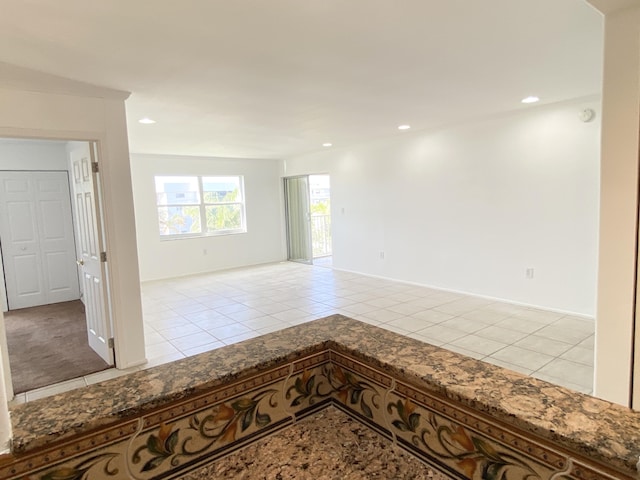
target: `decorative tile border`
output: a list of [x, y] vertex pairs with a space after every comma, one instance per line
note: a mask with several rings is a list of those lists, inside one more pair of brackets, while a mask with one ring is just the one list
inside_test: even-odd
[[[128, 478], [137, 479], [165, 478], [221, 456], [231, 450], [279, 429], [293, 421], [291, 415], [286, 412], [283, 393], [286, 380], [290, 375], [291, 365], [284, 365], [277, 368], [209, 392], [191, 397], [139, 417], [64, 443], [37, 453], [16, 457], [10, 464], [0, 464], [0, 479], [19, 479], [30, 478], [42, 480], [65, 479], [73, 480], [78, 479], [88, 480]], [[328, 360], [328, 352], [308, 360], [311, 364]]]
[[[393, 385], [386, 392], [378, 391], [378, 395], [385, 397], [383, 421], [378, 416], [373, 421], [382, 433], [386, 424], [395, 442], [433, 467], [454, 478], [479, 480], [483, 479], [562, 480], [615, 480], [635, 478], [614, 471], [606, 466], [599, 465], [575, 453], [566, 451], [530, 434], [523, 434], [497, 422], [482, 412], [475, 412], [446, 398], [437, 396], [392, 379]], [[345, 377], [352, 377], [356, 383], [388, 378], [386, 374], [342, 354], [333, 353], [334, 368], [342, 368]], [[359, 408], [341, 398], [333, 398], [340, 408], [360, 420], [371, 421]]]
[[171, 402], [155, 408], [141, 409], [124, 419], [116, 419], [109, 425], [69, 434], [40, 448], [0, 460], [0, 479], [21, 480], [83, 479], [88, 480], [131, 478], [137, 480], [174, 478], [223, 456], [233, 450], [279, 430], [332, 404], [382, 434], [444, 474], [456, 479], [523, 480], [596, 480], [633, 479], [637, 477], [520, 427], [520, 422], [506, 422], [492, 416], [486, 407], [474, 409], [474, 402], [464, 401], [445, 387], [439, 388], [403, 374], [394, 376], [397, 368], [376, 358], [335, 348], [328, 342], [324, 349], [302, 354], [295, 351], [257, 372], [255, 367], [230, 375], [231, 381], [203, 390], [185, 391]]
[[291, 421], [290, 417], [285, 413], [281, 399], [282, 382], [267, 385], [209, 408], [204, 409], [167, 423], [162, 423], [143, 431], [130, 442], [127, 451], [127, 463], [133, 478], [140, 479], [156, 478], [164, 474], [181, 470], [196, 461], [218, 456], [241, 443], [247, 443], [263, 436], [272, 428]]

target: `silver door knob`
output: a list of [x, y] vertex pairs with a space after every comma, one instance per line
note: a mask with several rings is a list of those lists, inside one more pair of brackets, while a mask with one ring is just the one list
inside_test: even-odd
[[77, 260], [76, 262], [78, 266], [83, 266], [84, 264], [84, 260], [80, 259], [82, 260]]

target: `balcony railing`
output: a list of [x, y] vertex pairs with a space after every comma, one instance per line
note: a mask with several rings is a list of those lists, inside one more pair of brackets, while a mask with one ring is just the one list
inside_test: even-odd
[[318, 257], [327, 256], [332, 254], [331, 231], [331, 222], [330, 215], [323, 215], [311, 214], [311, 221], [312, 244], [313, 252], [313, 257]]

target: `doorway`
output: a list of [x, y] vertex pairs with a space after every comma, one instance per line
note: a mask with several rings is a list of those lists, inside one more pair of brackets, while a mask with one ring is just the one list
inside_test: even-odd
[[331, 203], [330, 186], [330, 175], [307, 175], [285, 178], [284, 183], [287, 232], [288, 260], [293, 261], [327, 267], [332, 267]]
[[[37, 388], [109, 368], [115, 363], [110, 340], [111, 325], [106, 306], [106, 285], [101, 255], [103, 240], [101, 236], [99, 209], [95, 194], [97, 177], [92, 168], [96, 159], [96, 143], [44, 140], [0, 139], [0, 213], [0, 250], [3, 260], [1, 282], [10, 366], [16, 392]], [[42, 376], [34, 372], [51, 372]]]

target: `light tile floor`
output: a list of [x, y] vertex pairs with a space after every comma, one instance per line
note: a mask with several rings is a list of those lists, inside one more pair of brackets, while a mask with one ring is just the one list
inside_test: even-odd
[[142, 284], [142, 294], [147, 364], [127, 371], [109, 370], [23, 394], [15, 399], [16, 403], [32, 400], [200, 353], [336, 313], [387, 329], [409, 337], [586, 393], [592, 393], [593, 372], [594, 320], [521, 306], [315, 266], [284, 262], [276, 264], [146, 283]]

